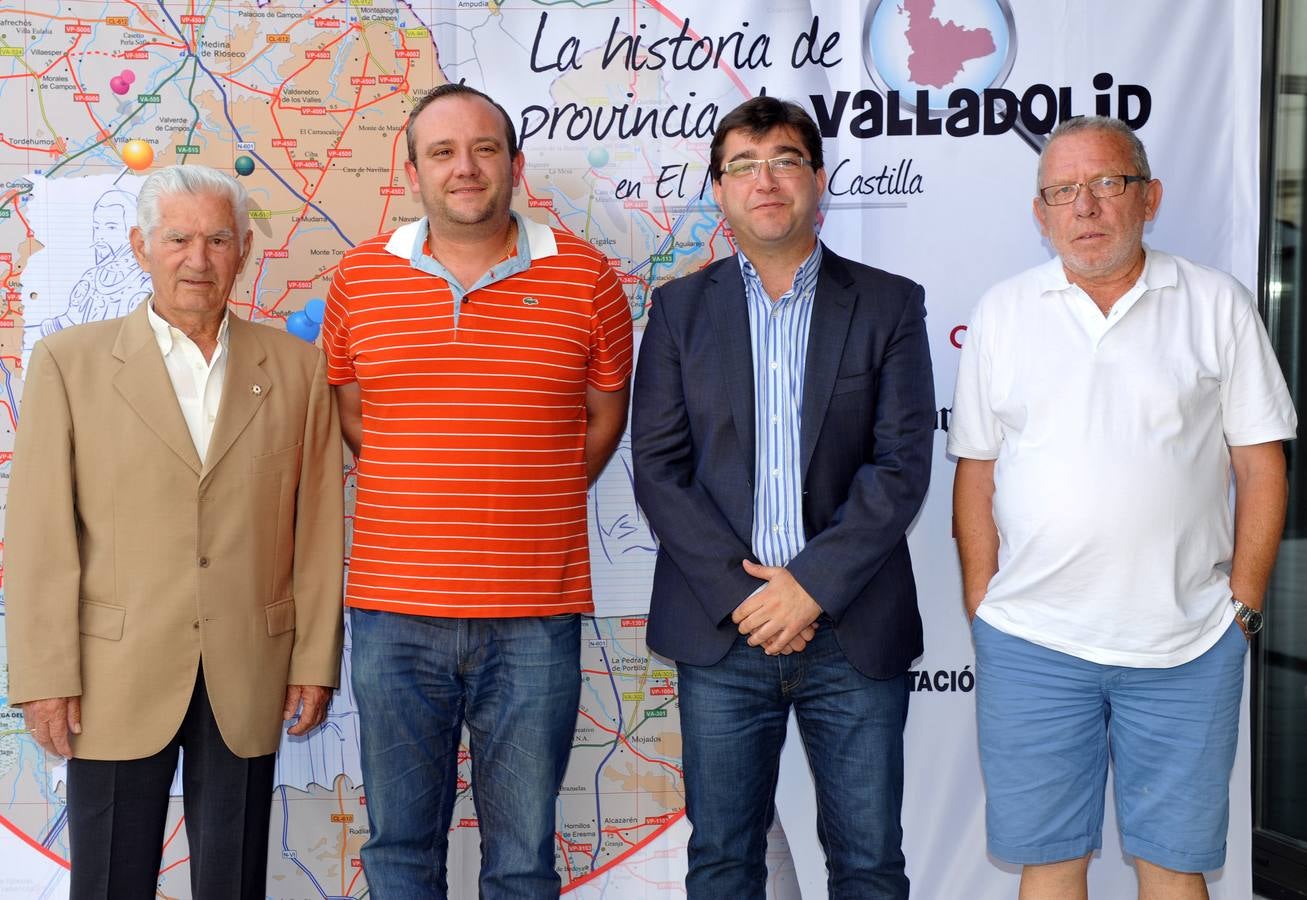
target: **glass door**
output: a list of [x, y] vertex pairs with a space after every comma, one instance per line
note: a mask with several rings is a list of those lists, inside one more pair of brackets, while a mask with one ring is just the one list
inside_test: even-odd
[[[1254, 885], [1260, 895], [1277, 900], [1307, 899], [1307, 442], [1302, 424], [1298, 441], [1288, 443], [1290, 495], [1285, 533], [1267, 599], [1267, 626], [1253, 648], [1254, 833], [1253, 838]], [[1307, 171], [1307, 4], [1298, 0], [1266, 0], [1265, 11], [1264, 168], [1261, 300], [1269, 331], [1302, 421], [1307, 422], [1307, 299], [1307, 256], [1302, 249], [1302, 230], [1306, 223], [1304, 191]]]

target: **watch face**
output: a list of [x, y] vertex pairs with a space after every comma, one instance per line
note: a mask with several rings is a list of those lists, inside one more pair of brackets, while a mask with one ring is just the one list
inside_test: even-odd
[[1259, 632], [1263, 626], [1263, 613], [1233, 598], [1236, 611], [1235, 618], [1241, 625], [1246, 635], [1250, 636]]
[[1245, 607], [1242, 618], [1245, 626], [1245, 630], [1249, 635], [1258, 633], [1263, 628], [1263, 614], [1259, 611]]

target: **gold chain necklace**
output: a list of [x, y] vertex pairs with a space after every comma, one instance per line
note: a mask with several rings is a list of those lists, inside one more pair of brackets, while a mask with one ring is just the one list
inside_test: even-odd
[[501, 261], [511, 257], [515, 249], [517, 233], [516, 219], [510, 218], [510, 225], [508, 231], [508, 235]]

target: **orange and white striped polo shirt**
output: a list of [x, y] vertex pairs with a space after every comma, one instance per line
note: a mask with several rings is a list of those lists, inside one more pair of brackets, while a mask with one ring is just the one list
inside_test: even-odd
[[425, 219], [361, 243], [341, 259], [328, 294], [322, 332], [331, 384], [360, 384], [363, 435], [346, 602], [351, 606], [420, 615], [459, 617], [533, 616], [592, 611], [586, 515], [585, 398], [587, 386], [611, 392], [626, 385], [632, 366], [632, 327], [628, 300], [605, 258], [583, 239], [519, 218], [518, 253], [458, 303], [437, 263], [414, 252], [427, 236]]

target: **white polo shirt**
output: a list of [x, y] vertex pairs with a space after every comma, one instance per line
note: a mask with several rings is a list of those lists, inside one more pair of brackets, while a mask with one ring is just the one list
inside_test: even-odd
[[999, 566], [977, 615], [1001, 631], [1099, 664], [1166, 668], [1192, 660], [1215, 644], [1233, 617], [1228, 577], [1233, 547], [1229, 447], [1294, 438], [1297, 421], [1287, 389], [1250, 293], [1229, 275], [1162, 252], [1148, 250], [1140, 279], [1104, 317], [1085, 292], [1068, 282], [1059, 258], [1000, 283], [982, 297], [964, 341], [950, 423], [948, 451], [958, 457], [995, 461], [994, 516], [1000, 537]]

